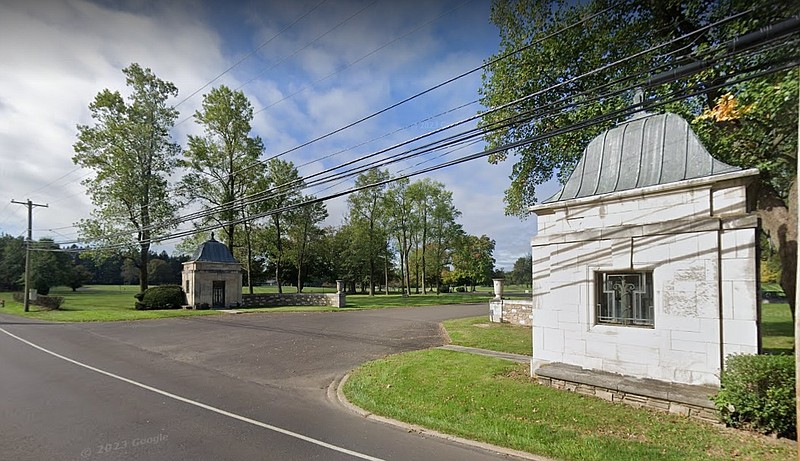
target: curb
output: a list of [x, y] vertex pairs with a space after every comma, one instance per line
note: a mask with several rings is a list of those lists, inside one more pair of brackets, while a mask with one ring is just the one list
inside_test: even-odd
[[345, 396], [342, 390], [349, 378], [350, 371], [340, 378], [334, 379], [328, 387], [327, 394], [329, 400], [366, 419], [393, 426], [409, 432], [415, 432], [422, 436], [429, 436], [434, 437], [505, 456], [532, 461], [555, 461], [555, 460], [520, 451], [450, 435], [430, 429], [377, 415], [367, 411], [351, 403]]

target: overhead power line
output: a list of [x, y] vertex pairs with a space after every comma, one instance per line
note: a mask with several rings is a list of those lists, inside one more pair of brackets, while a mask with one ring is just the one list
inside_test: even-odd
[[[714, 62], [716, 62], [737, 55], [742, 52], [743, 52], [741, 46], [738, 50], [735, 48], [726, 48], [726, 52], [716, 58]], [[789, 34], [796, 34], [796, 27], [794, 28], [785, 29], [781, 36], [773, 34], [770, 36], [773, 41], [781, 37], [784, 37]], [[687, 70], [680, 76], [687, 76], [697, 72], [700, 69], [687, 67]], [[615, 63], [611, 63], [611, 64], [600, 67], [584, 75], [598, 72], [603, 69], [609, 68], [610, 65]], [[451, 136], [452, 142], [465, 142], [467, 138], [465, 137], [460, 138], [452, 137]], [[436, 148], [440, 148], [443, 146], [452, 144], [442, 143], [442, 141], [437, 141], [434, 143], [440, 143]], [[525, 100], [532, 95], [526, 95], [526, 96], [515, 101], [512, 103], [520, 103], [520, 100]], [[231, 206], [240, 207], [245, 202], [236, 202]], [[175, 238], [175, 236], [164, 236], [160, 237], [156, 237], [159, 239], [164, 238]], [[519, 123], [520, 120], [511, 120], [507, 123]], [[461, 136], [473, 135], [476, 133], [470, 133], [471, 130]], [[254, 219], [258, 217], [257, 215], [255, 216], [250, 216], [243, 219]], [[664, 45], [663, 44], [645, 51], [650, 51]], [[636, 56], [642, 53], [638, 53], [635, 55], [630, 56], [624, 59], [630, 59], [632, 56]], [[372, 166], [368, 165], [362, 168], [367, 168]], [[749, 47], [744, 50], [748, 50], [754, 47]], [[195, 216], [191, 219], [195, 219], [200, 216]], [[728, 82], [724, 85], [729, 85], [732, 83]], [[505, 146], [508, 148], [513, 148], [513, 146]], [[476, 132], [480, 135], [484, 133]], [[765, 41], [768, 37], [764, 36]], [[664, 80], [668, 82], [672, 80]], [[254, 203], [258, 200], [256, 200], [251, 203]], [[427, 169], [422, 171], [429, 171]], [[414, 148], [418, 150], [420, 148]], [[435, 150], [432, 149], [428, 151]], [[342, 167], [340, 166], [336, 168]]]

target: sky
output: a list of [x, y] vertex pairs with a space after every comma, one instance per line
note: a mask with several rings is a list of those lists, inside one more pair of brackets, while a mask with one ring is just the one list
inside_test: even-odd
[[[93, 207], [81, 182], [92, 174], [71, 162], [78, 124], [93, 124], [87, 107], [97, 93], [106, 88], [127, 94], [122, 68], [136, 62], [176, 85], [181, 93], [171, 102], [181, 113], [171, 136], [185, 148], [188, 135], [201, 133], [192, 116], [202, 103], [202, 95], [222, 84], [243, 91], [254, 107], [253, 134], [261, 137], [265, 146], [264, 158], [279, 154], [375, 112], [478, 66], [498, 50], [499, 33], [489, 20], [489, 0], [394, 1], [390, 0], [228, 1], [176, 1], [0, 0], [0, 234], [25, 235], [27, 207], [10, 202], [28, 200], [49, 206], [34, 209], [33, 239], [48, 237], [64, 242], [77, 239], [76, 221], [89, 217]], [[304, 177], [475, 115], [482, 108], [478, 103], [482, 72], [476, 72], [374, 118], [282, 157], [298, 166]], [[496, 267], [511, 269], [516, 259], [529, 253], [529, 240], [535, 232], [535, 220], [504, 216], [503, 192], [510, 184], [511, 160], [496, 166], [479, 159], [420, 176], [440, 181], [453, 193], [455, 205], [463, 214], [460, 220], [468, 234], [487, 235], [496, 241]], [[441, 152], [388, 166], [391, 174], [402, 174], [483, 150], [482, 142], [445, 155]], [[346, 213], [346, 199], [327, 201], [329, 217], [325, 224], [340, 225]], [[342, 182], [331, 188], [305, 191], [321, 196], [348, 189], [353, 183]], [[171, 252], [176, 242], [172, 241], [155, 248]], [[536, 194], [544, 197], [556, 191], [554, 187]], [[461, 129], [475, 127], [471, 121]]]

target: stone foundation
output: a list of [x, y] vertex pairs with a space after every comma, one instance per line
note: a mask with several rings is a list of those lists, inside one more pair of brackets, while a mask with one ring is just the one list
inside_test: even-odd
[[519, 325], [531, 326], [532, 312], [532, 300], [508, 300], [495, 298], [491, 300], [489, 305], [490, 311], [490, 321], [497, 323], [509, 323]]
[[344, 293], [323, 294], [317, 293], [287, 293], [283, 294], [275, 293], [267, 293], [263, 294], [242, 294], [242, 307], [246, 308], [263, 307], [294, 306], [330, 306], [340, 308], [346, 306], [346, 297]]
[[712, 386], [701, 386], [672, 383], [589, 370], [560, 363], [551, 363], [534, 370], [534, 377], [540, 384], [564, 390], [597, 397], [608, 401], [624, 403], [639, 408], [646, 408], [685, 416], [713, 423], [720, 423], [720, 416], [710, 398], [720, 389]]

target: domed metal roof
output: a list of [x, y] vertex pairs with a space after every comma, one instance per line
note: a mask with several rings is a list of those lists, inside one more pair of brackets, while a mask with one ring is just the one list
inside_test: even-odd
[[238, 264], [238, 262], [233, 256], [227, 247], [227, 246], [214, 239], [214, 235], [212, 232], [211, 238], [200, 245], [193, 256], [192, 261], [200, 261], [220, 263], [234, 263]]
[[711, 176], [740, 170], [740, 168], [726, 164], [713, 158], [700, 142], [686, 120], [674, 113], [654, 114], [643, 112], [635, 115], [629, 120], [599, 135], [590, 142], [562, 190], [542, 202], [549, 203], [602, 194]]

